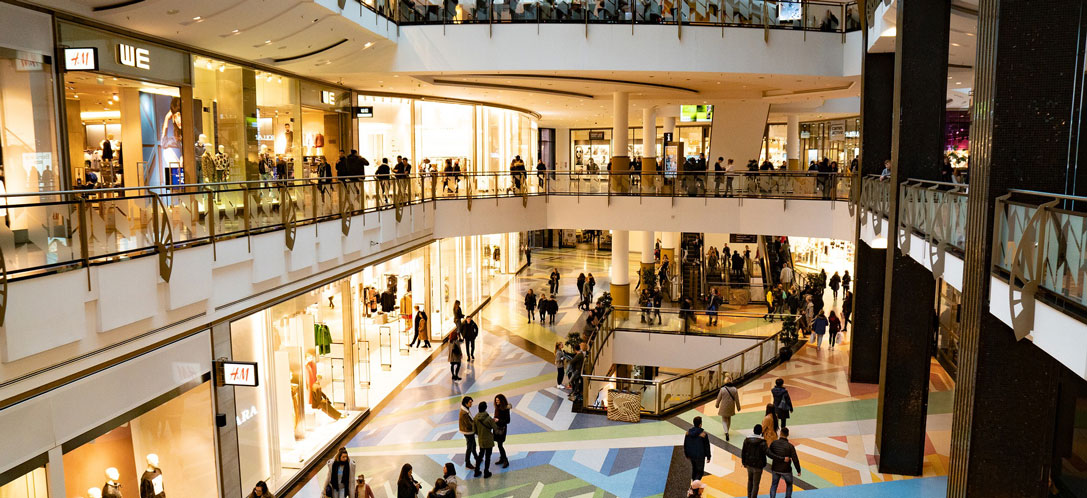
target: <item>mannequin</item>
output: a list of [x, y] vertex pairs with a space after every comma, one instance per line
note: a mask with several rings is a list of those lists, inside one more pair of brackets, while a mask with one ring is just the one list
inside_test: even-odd
[[201, 169], [201, 175], [205, 183], [210, 182], [215, 182], [215, 157], [212, 152], [213, 148], [212, 144], [208, 143], [206, 135], [201, 133], [197, 149], [199, 153], [199, 157]]
[[122, 498], [121, 489], [120, 491], [121, 485], [119, 482], [120, 477], [118, 469], [112, 467], [106, 469], [105, 473], [107, 478], [106, 482], [103, 486], [101, 492], [101, 498]]
[[164, 491], [163, 476], [159, 466], [159, 457], [154, 453], [146, 455], [147, 468], [140, 478], [140, 498], [165, 498], [166, 495]]
[[102, 498], [102, 492], [100, 488], [93, 487], [88, 489], [88, 497], [91, 498]]
[[218, 147], [218, 151], [215, 156], [216, 182], [222, 182], [226, 181], [228, 172], [231, 166], [229, 157], [226, 153], [226, 146], [221, 144]]
[[202, 157], [209, 143], [206, 134], [199, 134], [197, 142], [195, 148], [195, 157]]

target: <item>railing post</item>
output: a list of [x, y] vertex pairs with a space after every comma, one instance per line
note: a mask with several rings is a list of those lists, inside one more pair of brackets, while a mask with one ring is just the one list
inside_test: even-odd
[[91, 278], [89, 264], [89, 244], [87, 206], [85, 198], [80, 197], [78, 207], [78, 217], [80, 240], [79, 239], [83, 264], [87, 271], [87, 279], [88, 291], [91, 291]]
[[209, 233], [209, 237], [211, 241], [213, 252], [213, 261], [217, 260], [216, 243], [216, 238], [215, 225], [217, 221], [218, 212], [214, 202], [214, 191], [209, 189], [207, 192], [207, 221]]

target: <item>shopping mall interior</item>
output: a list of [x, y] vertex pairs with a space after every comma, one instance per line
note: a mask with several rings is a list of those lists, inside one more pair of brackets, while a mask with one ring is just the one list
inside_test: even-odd
[[1087, 497], [1087, 172], [1083, 132], [1087, 0], [724, 0], [398, 2], [387, 0], [0, 0], [0, 458], [0, 498], [138, 498], [687, 497]]

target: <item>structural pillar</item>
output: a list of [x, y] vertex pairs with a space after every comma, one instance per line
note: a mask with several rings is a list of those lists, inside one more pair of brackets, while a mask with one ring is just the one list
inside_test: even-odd
[[[663, 133], [672, 135], [674, 142], [677, 138], [674, 136], [676, 125], [676, 116], [668, 116], [663, 118]], [[662, 145], [667, 145], [667, 143], [663, 143]]]
[[787, 162], [789, 170], [798, 170], [802, 169], [800, 140], [799, 121], [799, 116], [796, 114], [789, 114], [787, 117], [787, 133], [786, 142]]
[[[856, 253], [854, 271], [854, 311], [850, 336], [851, 344], [849, 374], [850, 382], [877, 384], [879, 380], [882, 333], [887, 237], [885, 232], [881, 233], [880, 244], [870, 244], [861, 239], [861, 217], [859, 212], [856, 217]], [[894, 93], [894, 53], [866, 53], [863, 59], [862, 77], [861, 154], [859, 177], [881, 174], [885, 160], [890, 159], [893, 117], [892, 112]], [[859, 199], [862, 183], [858, 178], [853, 186], [855, 199]]]
[[611, 171], [611, 182], [613, 190], [619, 192], [628, 192], [630, 188], [630, 179], [629, 174], [624, 175], [620, 173], [629, 173], [630, 169], [629, 144], [629, 93], [617, 90], [613, 95], [613, 117]]
[[[1061, 381], [1063, 370], [1077, 383], [1084, 382], [1028, 339], [1017, 340], [1013, 330], [993, 314], [991, 306], [994, 215], [996, 199], [1013, 188], [1073, 195], [1078, 171], [1082, 169], [1083, 140], [1077, 119], [1068, 119], [1082, 114], [1082, 73], [1080, 16], [1060, 16], [1045, 20], [1023, 16], [1035, 9], [1068, 8], [1069, 3], [1050, 0], [980, 1], [971, 131], [970, 183], [963, 274], [963, 298], [947, 492], [949, 498], [984, 496], [1048, 496], [1048, 481], [1062, 482], [1060, 460], [1071, 457], [1077, 390]], [[1058, 417], [1058, 404], [1069, 407], [1068, 417]], [[1004, 301], [1002, 313], [1015, 315]], [[1083, 2], [1072, 2], [1072, 8], [1082, 8]], [[1047, 40], [1043, 46], [1036, 42], [1041, 35]], [[1078, 161], [1081, 167], [1069, 172]]]
[[656, 108], [651, 106], [643, 110], [643, 122], [641, 164], [641, 182], [643, 191], [648, 192], [655, 192], [657, 167], [656, 152]]
[[629, 247], [629, 232], [624, 230], [612, 230], [612, 244], [610, 274], [610, 287], [614, 306], [630, 306]]
[[640, 271], [643, 271], [647, 269], [653, 270], [655, 266], [655, 232], [651, 231], [642, 231], [642, 245], [640, 253]]
[[[943, 154], [945, 128], [948, 48], [950, 27], [950, 2], [939, 0], [910, 0], [899, 2], [897, 13], [893, 131], [892, 136], [888, 247], [886, 256], [879, 400], [877, 411], [876, 444], [879, 472], [921, 476], [925, 455], [928, 391], [929, 387], [936, 285], [933, 274], [899, 247], [898, 210], [900, 185], [910, 179], [939, 180]], [[861, 289], [861, 292], [878, 292], [878, 289]]]

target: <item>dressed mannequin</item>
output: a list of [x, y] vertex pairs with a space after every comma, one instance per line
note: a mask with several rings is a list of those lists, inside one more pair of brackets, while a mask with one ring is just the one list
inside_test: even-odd
[[201, 175], [205, 183], [210, 182], [215, 182], [215, 157], [213, 154], [213, 145], [207, 142], [206, 135], [201, 134], [197, 149], [201, 153], [196, 157], [200, 157]]
[[218, 147], [218, 151], [215, 157], [216, 181], [219, 182], [223, 182], [227, 180], [228, 172], [231, 166], [231, 162], [229, 157], [227, 154], [225, 145], [220, 144]]
[[206, 134], [199, 134], [197, 142], [195, 148], [195, 157], [202, 157], [204, 153], [209, 142], [208, 142]]
[[93, 488], [89, 488], [87, 493], [89, 498], [102, 498], [102, 492], [100, 488], [92, 487]]
[[153, 453], [146, 456], [147, 468], [140, 478], [140, 498], [165, 498], [164, 486], [162, 473], [159, 467], [159, 459], [157, 455]]
[[106, 482], [103, 486], [101, 492], [101, 498], [122, 498], [121, 489], [121, 485], [119, 482], [120, 477], [118, 469], [112, 467], [106, 469], [105, 473], [107, 478]]

